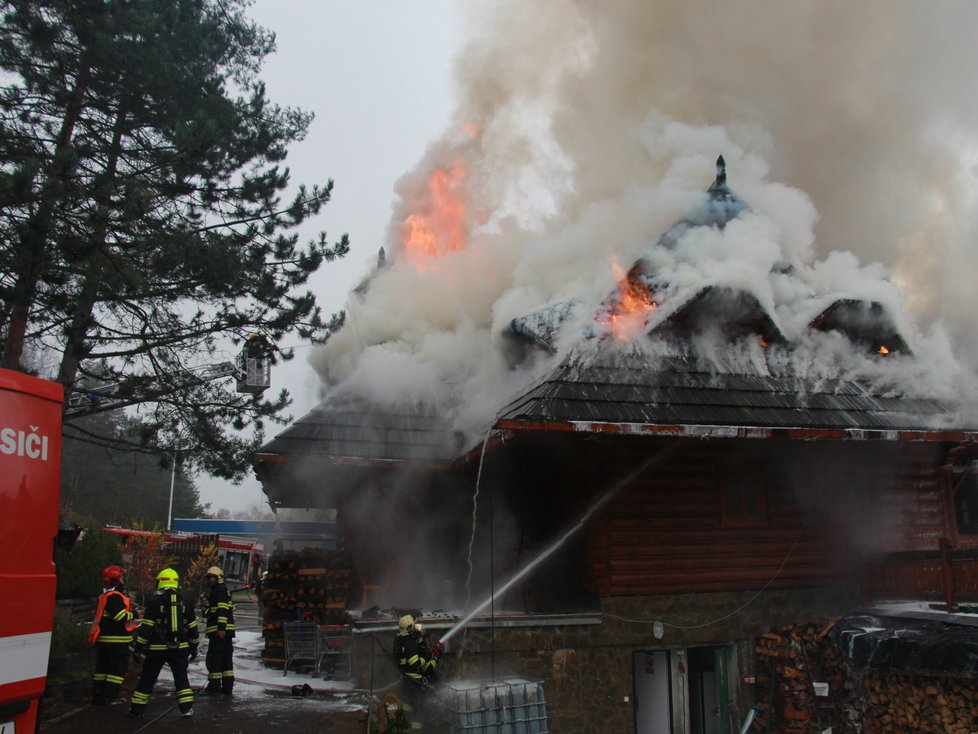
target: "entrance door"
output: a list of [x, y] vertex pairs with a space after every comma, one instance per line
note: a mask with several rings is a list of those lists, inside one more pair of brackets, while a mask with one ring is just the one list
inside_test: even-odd
[[633, 653], [633, 672], [635, 707], [635, 734], [673, 734], [670, 675], [670, 659], [668, 651], [641, 651]]
[[703, 648], [692, 648], [687, 651], [688, 657], [689, 709], [690, 734], [730, 734], [729, 698], [727, 664], [727, 647], [705, 647]]
[[730, 648], [721, 646], [698, 648], [633, 652], [633, 670], [636, 734], [732, 734], [728, 667]]

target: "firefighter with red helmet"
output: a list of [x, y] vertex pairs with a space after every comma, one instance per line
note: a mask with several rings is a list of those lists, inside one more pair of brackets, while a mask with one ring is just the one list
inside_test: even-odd
[[234, 684], [233, 659], [233, 638], [235, 634], [234, 608], [229, 591], [224, 581], [224, 573], [218, 566], [211, 566], [206, 573], [206, 578], [210, 587], [206, 617], [205, 633], [208, 639], [208, 646], [205, 661], [208, 674], [207, 695], [221, 694], [231, 695]]
[[157, 574], [157, 592], [147, 604], [137, 634], [133, 656], [137, 661], [143, 661], [142, 670], [135, 690], [132, 695], [129, 716], [133, 718], [141, 718], [148, 703], [154, 686], [164, 665], [169, 665], [173, 677], [177, 702], [183, 717], [190, 717], [193, 713], [194, 694], [188, 679], [188, 662], [196, 658], [199, 639], [196, 616], [193, 608], [179, 593], [179, 575], [170, 567]]
[[129, 647], [132, 642], [132, 633], [134, 628], [131, 598], [124, 592], [124, 570], [118, 566], [112, 565], [102, 571], [103, 590], [99, 598], [95, 615], [90, 628], [89, 641], [96, 646], [97, 656], [93, 680], [92, 705], [104, 705], [118, 698], [118, 692], [129, 666]]

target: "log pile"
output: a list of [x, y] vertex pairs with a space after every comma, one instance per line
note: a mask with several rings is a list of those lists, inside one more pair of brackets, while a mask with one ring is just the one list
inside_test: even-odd
[[[785, 627], [762, 634], [756, 641], [755, 650], [757, 663], [756, 684], [758, 714], [752, 727], [752, 732], [782, 732], [794, 734], [817, 734], [831, 727], [833, 732], [855, 732], [851, 722], [856, 718], [848, 705], [847, 668], [843, 654], [824, 638], [833, 623]], [[816, 684], [827, 684], [827, 695], [816, 695]]]
[[866, 675], [863, 684], [866, 708], [866, 731], [870, 734], [898, 731], [907, 731], [940, 734], [969, 734], [978, 731], [978, 690], [973, 679], [956, 676], [928, 676], [904, 672], [884, 672], [874, 671]]
[[282, 667], [286, 660], [284, 634], [282, 624], [286, 621], [316, 621], [319, 625], [348, 623], [347, 609], [353, 574], [348, 555], [343, 551], [308, 548], [301, 551], [288, 551], [274, 554], [269, 560], [262, 595], [264, 605], [263, 632], [265, 644], [262, 656], [263, 663], [270, 667]]
[[[750, 732], [818, 733], [831, 727], [833, 734], [888, 734], [892, 732], [921, 732], [927, 734], [978, 734], [978, 689], [972, 676], [947, 674], [938, 675], [916, 671], [860, 670], [826, 636], [832, 623], [779, 628], [763, 634], [755, 641], [757, 714]], [[816, 696], [813, 682], [828, 683], [828, 696]]]

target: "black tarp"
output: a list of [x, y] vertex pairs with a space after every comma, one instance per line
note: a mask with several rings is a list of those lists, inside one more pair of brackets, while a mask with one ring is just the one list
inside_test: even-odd
[[860, 614], [842, 617], [829, 633], [829, 638], [861, 668], [909, 670], [938, 673], [978, 673], [978, 626], [933, 620]]

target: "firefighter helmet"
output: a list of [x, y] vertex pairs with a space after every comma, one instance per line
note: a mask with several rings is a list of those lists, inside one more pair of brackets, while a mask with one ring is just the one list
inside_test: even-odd
[[224, 580], [224, 573], [218, 566], [213, 566], [208, 568], [205, 575], [208, 576], [214, 576], [218, 579], [218, 583], [222, 583]]
[[102, 576], [103, 583], [106, 587], [115, 585], [122, 582], [124, 573], [123, 569], [120, 567], [115, 565], [111, 565], [102, 570]]
[[160, 589], [170, 588], [177, 589], [179, 586], [179, 575], [173, 568], [167, 568], [158, 573], [156, 578], [157, 582], [157, 588]]
[[407, 636], [415, 627], [415, 620], [413, 616], [409, 614], [401, 616], [398, 623], [399, 628], [398, 633], [399, 636]]

